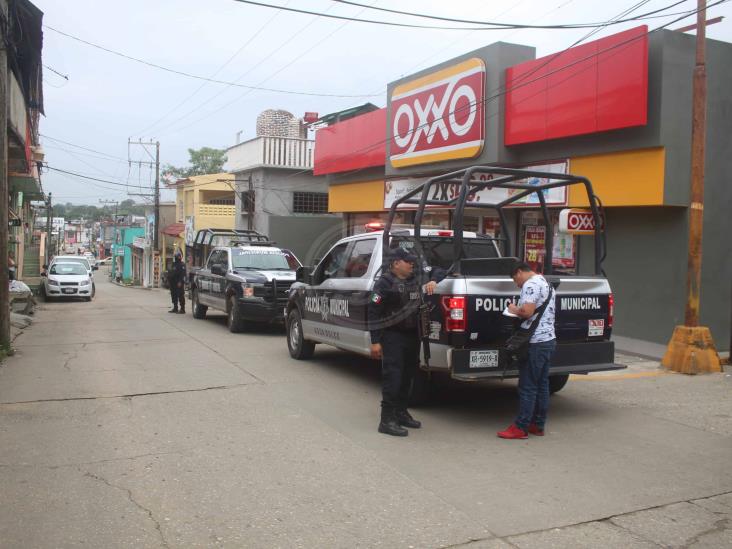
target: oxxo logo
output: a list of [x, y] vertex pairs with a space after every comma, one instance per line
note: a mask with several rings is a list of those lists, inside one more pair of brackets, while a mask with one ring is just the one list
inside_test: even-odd
[[[577, 209], [565, 209], [560, 212], [559, 221], [559, 231], [578, 235], [587, 234], [594, 234], [595, 230], [595, 224], [593, 215], [591, 210]], [[604, 220], [601, 216], [601, 229], [604, 229]]]
[[390, 147], [390, 160], [393, 167], [400, 167], [461, 158], [471, 158], [480, 154], [484, 141], [484, 111], [485, 65], [481, 59], [473, 58], [396, 87], [392, 91], [390, 99], [391, 114], [390, 125], [392, 136]]

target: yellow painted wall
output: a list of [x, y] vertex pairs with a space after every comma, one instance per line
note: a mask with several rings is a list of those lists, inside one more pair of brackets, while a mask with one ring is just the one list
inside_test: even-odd
[[[594, 192], [600, 199], [604, 206], [645, 206], [664, 205], [665, 152], [663, 148], [638, 150], [571, 158], [569, 168], [571, 174], [587, 177], [592, 184]], [[573, 207], [588, 207], [587, 197], [583, 186], [574, 185], [570, 187], [569, 204]]]
[[[234, 180], [234, 174], [220, 173], [197, 176], [193, 176], [178, 184], [176, 200], [178, 221], [185, 222], [186, 217], [194, 216], [194, 231], [209, 227], [224, 229], [233, 229], [235, 225], [235, 209], [232, 209], [232, 215], [220, 216], [203, 216], [199, 214], [199, 206], [202, 199], [206, 197], [206, 193], [210, 191], [209, 197], [233, 192]], [[181, 203], [183, 207], [181, 212]]]
[[365, 212], [382, 211], [384, 202], [384, 180], [369, 181], [334, 185], [329, 186], [329, 212], [341, 213], [352, 212]]

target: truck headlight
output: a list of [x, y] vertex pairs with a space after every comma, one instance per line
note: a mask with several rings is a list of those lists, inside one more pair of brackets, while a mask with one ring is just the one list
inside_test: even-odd
[[254, 295], [254, 288], [251, 286], [246, 284], [242, 284], [242, 293], [243, 297], [253, 297]]

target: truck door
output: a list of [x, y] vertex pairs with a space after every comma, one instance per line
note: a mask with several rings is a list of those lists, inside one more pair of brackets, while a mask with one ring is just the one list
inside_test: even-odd
[[219, 250], [214, 250], [209, 256], [205, 267], [198, 272], [196, 276], [199, 300], [203, 304], [209, 306], [213, 306], [214, 304], [212, 300], [212, 279], [211, 270], [214, 264], [216, 264], [218, 260]]
[[331, 304], [338, 281], [345, 278], [345, 270], [350, 242], [342, 242], [333, 247], [317, 266], [313, 273], [313, 283], [306, 291], [303, 313], [303, 332], [306, 337], [338, 345], [342, 335], [334, 323], [334, 317], [332, 313], [343, 314], [344, 310], [342, 305], [337, 302]]
[[214, 307], [220, 310], [226, 310], [226, 299], [225, 295], [226, 279], [226, 274], [230, 271], [229, 256], [228, 250], [217, 250], [216, 261], [217, 273], [210, 272], [211, 283], [210, 290], [210, 298]]

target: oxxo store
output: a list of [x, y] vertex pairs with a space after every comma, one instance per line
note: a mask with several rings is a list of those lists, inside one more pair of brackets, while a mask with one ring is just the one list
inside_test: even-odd
[[[344, 214], [347, 234], [362, 232], [367, 223], [381, 221], [395, 199], [428, 177], [482, 163], [580, 175], [589, 178], [606, 211], [607, 251], [604, 267], [616, 297], [615, 334], [666, 344], [675, 326], [684, 320], [691, 153], [692, 74], [694, 63], [694, 36], [667, 30], [650, 32], [642, 26], [536, 60], [534, 47], [499, 42], [466, 54], [387, 85], [387, 106], [323, 128], [316, 133], [315, 175], [329, 175], [329, 210]], [[732, 170], [732, 141], [728, 136], [732, 123], [732, 44], [707, 39], [707, 142], [701, 306], [701, 323], [711, 328], [718, 349], [729, 349], [732, 256], [730, 249], [732, 189], [726, 177]], [[528, 200], [509, 211], [509, 229], [516, 256], [539, 265], [546, 230], [555, 231], [553, 270], [586, 274], [593, 268], [592, 238], [557, 231], [561, 215], [581, 233], [585, 221], [580, 210], [588, 205], [584, 189], [574, 186], [545, 197], [555, 220], [548, 229], [541, 224], [535, 199]], [[467, 211], [466, 230], [498, 234], [497, 219], [487, 210]], [[450, 229], [451, 213], [435, 206], [422, 223]], [[397, 217], [397, 222], [411, 223], [414, 213], [406, 207]], [[434, 190], [447, 196], [454, 191], [449, 185]], [[491, 188], [482, 199], [493, 201]]]

